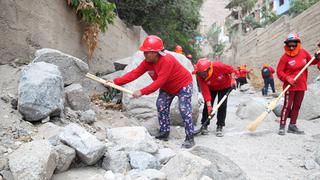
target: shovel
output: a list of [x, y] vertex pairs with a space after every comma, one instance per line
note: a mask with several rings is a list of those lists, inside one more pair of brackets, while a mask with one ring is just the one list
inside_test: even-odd
[[206, 121], [201, 125], [200, 129], [196, 130], [195, 129], [194, 135], [197, 135], [202, 132], [204, 127], [215, 115], [219, 108], [227, 98], [233, 89], [233, 88], [227, 92], [219, 102], [216, 106], [214, 106], [211, 113], [208, 117]]

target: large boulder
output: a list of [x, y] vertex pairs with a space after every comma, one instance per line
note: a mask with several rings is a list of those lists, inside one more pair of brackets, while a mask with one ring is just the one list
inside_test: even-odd
[[130, 151], [128, 157], [129, 155], [130, 164], [132, 168], [141, 170], [150, 169], [160, 169], [160, 162], [152, 155], [148, 153], [140, 151]]
[[305, 94], [304, 98], [300, 111], [299, 115], [299, 119], [303, 119], [307, 120], [319, 118], [320, 117], [320, 113], [319, 109], [320, 105], [320, 90], [319, 92], [320, 86], [320, 81], [316, 81], [315, 83], [308, 85], [308, 89]]
[[165, 173], [167, 175], [167, 179], [170, 180], [182, 179], [189, 180], [199, 179], [208, 171], [211, 166], [211, 162], [205, 159], [195, 155], [187, 151], [179, 151], [176, 156], [171, 159], [166, 165], [162, 167], [161, 172]]
[[[246, 98], [248, 99], [244, 102], [240, 103], [236, 112], [237, 116], [241, 118], [241, 119], [252, 120], [253, 120], [266, 110], [267, 110], [267, 104], [268, 102], [262, 98]], [[277, 119], [277, 118], [274, 113], [269, 113], [266, 119], [266, 120], [271, 121], [273, 121]]]
[[114, 62], [114, 66], [116, 71], [123, 70], [124, 70], [127, 65], [130, 64], [132, 59], [130, 58], [132, 57], [128, 57], [126, 58], [125, 58], [118, 60]]
[[59, 70], [57, 66], [43, 62], [29, 64], [29, 65], [24, 68], [20, 79], [20, 83], [18, 89], [19, 98], [18, 105], [18, 109], [20, 113], [24, 116], [25, 120], [32, 121], [37, 121], [43, 119], [49, 116], [60, 116], [63, 110], [64, 106], [64, 96], [63, 92], [64, 88], [63, 84], [63, 80]]
[[197, 146], [192, 149], [191, 149], [190, 153], [191, 153], [198, 156], [211, 162], [210, 168], [206, 171], [205, 175], [213, 179], [218, 180], [243, 180], [248, 179], [244, 171], [242, 171], [238, 165], [237, 165], [232, 161], [230, 159], [214, 150], [207, 147], [199, 146]]
[[35, 53], [36, 58], [32, 61], [35, 62], [45, 62], [53, 64], [59, 67], [60, 72], [61, 71], [65, 85], [70, 85], [70, 84], [79, 82], [83, 79], [85, 75], [89, 70], [89, 68], [87, 64], [81, 60], [77, 58], [67, 54], [60, 52], [60, 51], [48, 48], [44, 48], [39, 50]]
[[168, 148], [161, 148], [161, 150], [160, 148], [155, 156], [158, 160], [159, 162], [163, 164], [167, 163], [170, 159], [176, 155], [176, 154], [172, 149]]
[[104, 154], [106, 152], [106, 148], [105, 144], [100, 141], [94, 136], [88, 132], [83, 128], [75, 123], [70, 123], [72, 124], [67, 125], [64, 129], [60, 135], [60, 140], [67, 145], [75, 149], [77, 154], [83, 162], [87, 164], [88, 165], [92, 165], [96, 163]]
[[[150, 132], [150, 130], [158, 127], [156, 104], [156, 100], [159, 92], [157, 91], [147, 96], [143, 96], [133, 100], [131, 95], [125, 94], [123, 96], [123, 105], [124, 107], [130, 115], [135, 117], [139, 119], [142, 123], [146, 123], [146, 126]], [[152, 80], [148, 74], [148, 72], [141, 76], [141, 77], [134, 81], [125, 85], [124, 87], [131, 90], [135, 90], [140, 89], [152, 83]], [[178, 98], [176, 97], [173, 102], [171, 106], [171, 125], [178, 125], [183, 126], [183, 121], [182, 121], [178, 106]], [[194, 76], [193, 85], [193, 94], [192, 99], [193, 115], [193, 119], [195, 123], [198, 118], [199, 112], [198, 95], [198, 91], [197, 82]], [[130, 64], [128, 64], [124, 70], [124, 73], [128, 72], [137, 67], [142, 60], [144, 60], [143, 52], [138, 52], [133, 55]], [[191, 73], [193, 70], [193, 66], [191, 62], [183, 55], [172, 52], [167, 51], [166, 53], [170, 53]]]
[[20, 147], [9, 156], [9, 165], [15, 179], [24, 180], [47, 180], [51, 179], [51, 177], [56, 167], [57, 158], [58, 156], [56, 152], [52, 146], [47, 141], [43, 140], [41, 141], [35, 141], [21, 145]]
[[114, 128], [107, 130], [107, 136], [108, 140], [109, 140], [116, 144], [117, 149], [121, 150], [130, 151], [142, 151], [150, 153], [156, 153], [158, 150], [158, 146], [148, 132], [145, 127], [141, 127], [137, 126], [135, 127], [122, 127]]
[[84, 92], [82, 86], [79, 84], [73, 84], [65, 88], [66, 105], [70, 106], [72, 110], [79, 110], [84, 111], [89, 110], [90, 106], [90, 99], [88, 95]]

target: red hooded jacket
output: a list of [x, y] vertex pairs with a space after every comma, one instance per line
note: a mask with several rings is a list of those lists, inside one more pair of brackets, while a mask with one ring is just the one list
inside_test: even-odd
[[167, 53], [165, 56], [160, 56], [156, 64], [149, 63], [145, 60], [142, 61], [139, 66], [126, 74], [120, 77], [113, 80], [115, 84], [119, 85], [123, 85], [132, 81], [136, 79], [142, 75], [147, 71], [153, 81], [150, 85], [140, 90], [143, 95], [147, 95], [152, 93], [159, 89], [159, 88], [170, 94], [174, 95], [178, 93], [182, 88], [193, 82], [192, 77], [190, 72], [171, 55]]
[[247, 76], [248, 73], [249, 75], [250, 71], [245, 69], [241, 69], [240, 71], [239, 69], [239, 77], [241, 77], [242, 78]]
[[[296, 56], [292, 57], [289, 56], [285, 53], [281, 58], [278, 64], [277, 69], [277, 75], [280, 80], [284, 83], [283, 85], [283, 89], [288, 85], [288, 81], [287, 83], [286, 78], [288, 76], [292, 78], [294, 78], [307, 63], [311, 60], [311, 56], [310, 55], [307, 51], [302, 48], [301, 48], [299, 52]], [[307, 86], [308, 70], [306, 69], [300, 76], [296, 81], [296, 85], [289, 88], [289, 91], [305, 91], [307, 90]], [[317, 64], [318, 62], [314, 60], [311, 64]]]
[[[270, 70], [270, 74], [269, 78], [273, 78], [273, 75], [275, 72], [274, 68], [272, 66], [268, 66], [269, 72]], [[262, 78], [263, 76], [261, 72]]]
[[236, 72], [234, 71], [237, 71], [231, 66], [223, 63], [219, 61], [215, 61], [211, 63], [213, 68], [211, 77], [207, 80], [197, 75], [197, 79], [200, 85], [201, 91], [202, 89], [202, 94], [205, 101], [205, 102], [210, 101], [211, 101], [211, 95], [210, 90], [212, 90], [217, 91], [226, 89], [231, 87], [232, 79], [231, 74]]

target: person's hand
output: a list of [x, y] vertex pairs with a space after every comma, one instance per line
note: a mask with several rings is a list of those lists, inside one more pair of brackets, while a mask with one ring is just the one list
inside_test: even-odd
[[237, 84], [235, 80], [233, 78], [231, 81], [231, 88], [235, 90], [237, 88]]
[[102, 84], [106, 87], [111, 87], [107, 85], [107, 83], [111, 83], [114, 84], [114, 81], [112, 80], [106, 80], [104, 84]]
[[135, 91], [134, 91], [132, 95], [134, 98], [138, 98], [142, 96], [142, 95], [141, 91], [137, 90]]
[[294, 86], [296, 83], [296, 81], [292, 78], [288, 76], [287, 75], [286, 80], [290, 85]]
[[212, 106], [207, 106], [208, 114], [209, 116], [211, 114], [212, 110]]

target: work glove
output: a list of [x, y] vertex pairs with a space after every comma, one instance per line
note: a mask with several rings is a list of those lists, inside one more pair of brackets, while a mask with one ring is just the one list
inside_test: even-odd
[[208, 114], [209, 116], [211, 114], [212, 110], [212, 106], [207, 106]]
[[288, 76], [287, 75], [286, 80], [290, 85], [294, 86], [296, 83], [296, 81], [292, 78]]
[[318, 51], [314, 54], [315, 59], [318, 61], [320, 61], [320, 50]]

